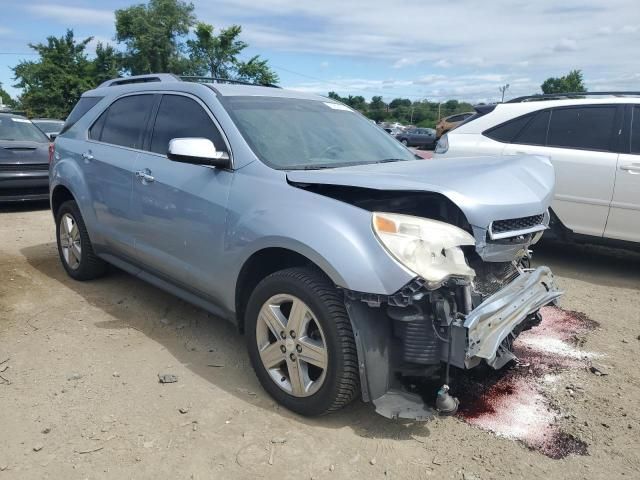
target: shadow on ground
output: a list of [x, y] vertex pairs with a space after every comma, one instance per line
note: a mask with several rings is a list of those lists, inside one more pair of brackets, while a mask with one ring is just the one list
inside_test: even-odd
[[233, 325], [183, 301], [137, 278], [112, 267], [107, 277], [89, 282], [77, 282], [67, 276], [58, 259], [56, 246], [54, 242], [21, 249], [22, 253], [29, 264], [44, 275], [58, 282], [78, 294], [90, 305], [103, 311], [110, 320], [100, 320], [93, 322], [97, 327], [110, 330], [132, 328], [137, 330], [164, 347], [185, 367], [209, 382], [242, 400], [306, 425], [328, 428], [351, 427], [359, 437], [393, 439], [423, 438], [431, 435], [425, 423], [391, 421], [376, 414], [371, 406], [357, 400], [343, 410], [317, 419], [301, 417], [278, 406], [260, 386], [251, 368], [245, 346], [245, 337], [238, 333]]
[[549, 265], [556, 275], [562, 276], [591, 283], [596, 285], [626, 288], [640, 288], [640, 251], [619, 249], [587, 244], [565, 244], [553, 242], [543, 242], [534, 246], [533, 265]]
[[42, 210], [46, 210], [50, 209], [49, 200], [44, 200], [42, 201], [36, 201], [14, 202], [0, 202], [0, 213], [11, 212], [26, 212]]

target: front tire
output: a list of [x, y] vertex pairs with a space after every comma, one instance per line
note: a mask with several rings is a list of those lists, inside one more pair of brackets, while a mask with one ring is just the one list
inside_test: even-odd
[[352, 401], [359, 392], [359, 378], [356, 348], [352, 328], [341, 296], [333, 284], [321, 273], [309, 268], [291, 268], [271, 274], [259, 283], [250, 297], [245, 320], [245, 328], [250, 359], [257, 376], [264, 389], [277, 401], [288, 409], [305, 416], [322, 415], [340, 409]]
[[73, 199], [63, 203], [56, 213], [56, 233], [59, 256], [65, 270], [70, 277], [81, 281], [95, 279], [105, 274], [107, 266], [105, 262], [96, 255], [93, 248], [77, 203]]

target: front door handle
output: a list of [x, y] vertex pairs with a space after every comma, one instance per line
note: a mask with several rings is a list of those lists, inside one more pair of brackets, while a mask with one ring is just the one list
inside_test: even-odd
[[154, 182], [155, 178], [150, 174], [152, 173], [147, 167], [146, 169], [140, 170], [135, 172], [135, 176], [139, 178], [141, 180], [142, 184], [146, 184]]
[[630, 164], [628, 165], [624, 165], [620, 166], [620, 170], [626, 171], [630, 173], [631, 174], [640, 174], [640, 164]]
[[87, 162], [88, 162], [94, 159], [94, 157], [91, 152], [90, 150], [81, 154], [82, 158]]

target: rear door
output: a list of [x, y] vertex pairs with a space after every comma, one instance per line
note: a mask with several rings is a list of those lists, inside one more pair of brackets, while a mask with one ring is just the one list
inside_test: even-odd
[[615, 105], [591, 105], [555, 108], [551, 110], [544, 110], [514, 120], [503, 125], [512, 128], [510, 143], [503, 149], [503, 154], [537, 154], [549, 157], [554, 166], [556, 174], [555, 196], [552, 208], [564, 225], [577, 233], [596, 236], [603, 236], [613, 194], [618, 156], [616, 152], [617, 136], [622, 120], [622, 107]]
[[636, 242], [640, 242], [640, 105], [632, 105], [628, 107], [626, 126], [630, 127], [630, 138], [625, 136], [629, 141], [628, 145], [622, 145], [623, 152], [619, 155], [616, 173], [615, 186], [609, 217], [606, 225], [605, 236], [612, 238]]
[[135, 163], [135, 172], [141, 172], [134, 180], [132, 203], [132, 211], [136, 218], [134, 229], [136, 256], [142, 267], [157, 276], [164, 277], [189, 289], [204, 293], [215, 301], [221, 284], [226, 278], [219, 266], [223, 255], [226, 212], [226, 204], [234, 172], [205, 166], [174, 162], [168, 159], [166, 155], [170, 139], [176, 138], [198, 137], [211, 139], [218, 151], [228, 151], [228, 147], [216, 122], [206, 106], [198, 98], [183, 94], [165, 93], [162, 97], [157, 108], [151, 134], [145, 146], [146, 151], [140, 154]]
[[135, 160], [142, 148], [145, 128], [150, 117], [154, 100], [154, 94], [135, 94], [121, 97], [113, 102], [96, 120], [89, 129], [87, 141], [81, 154], [81, 159], [91, 195], [91, 205], [97, 221], [96, 226], [108, 249], [114, 253], [130, 257], [134, 255], [132, 226], [135, 221], [131, 214], [131, 199], [133, 180], [133, 169]]

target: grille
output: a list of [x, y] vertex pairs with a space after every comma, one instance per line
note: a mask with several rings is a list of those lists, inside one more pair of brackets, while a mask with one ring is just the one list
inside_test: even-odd
[[492, 232], [496, 234], [527, 229], [541, 224], [544, 218], [543, 214], [512, 219], [494, 221], [492, 225]]
[[48, 171], [49, 167], [49, 163], [43, 163], [39, 164], [0, 164], [0, 172], [13, 172], [36, 171]]

